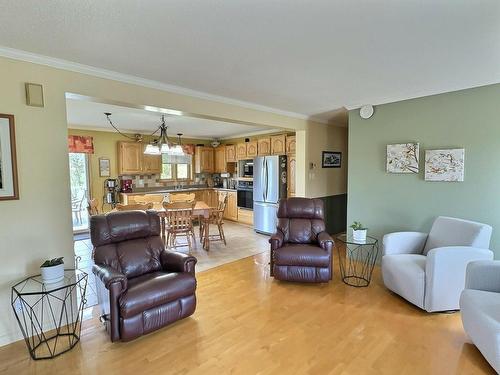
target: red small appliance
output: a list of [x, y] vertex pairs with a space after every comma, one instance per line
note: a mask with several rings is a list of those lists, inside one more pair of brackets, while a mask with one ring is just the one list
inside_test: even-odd
[[132, 179], [125, 179], [121, 180], [121, 192], [126, 193], [130, 193], [133, 191], [132, 186]]

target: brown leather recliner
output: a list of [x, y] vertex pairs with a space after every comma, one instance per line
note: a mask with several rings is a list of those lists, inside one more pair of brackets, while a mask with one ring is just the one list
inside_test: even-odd
[[332, 238], [325, 230], [323, 201], [319, 199], [295, 198], [289, 198], [280, 201], [277, 216], [278, 216], [277, 231], [270, 239], [271, 249], [271, 276], [280, 280], [302, 282], [329, 282], [332, 278], [332, 252], [334, 245]]
[[94, 261], [93, 272], [96, 276], [98, 297], [103, 313], [102, 318], [112, 341], [127, 341], [155, 330], [194, 313], [196, 306], [196, 287], [195, 270], [196, 258], [183, 254], [165, 250], [164, 244], [160, 236], [160, 220], [155, 211], [124, 211], [92, 216], [90, 220], [91, 239], [94, 246]]

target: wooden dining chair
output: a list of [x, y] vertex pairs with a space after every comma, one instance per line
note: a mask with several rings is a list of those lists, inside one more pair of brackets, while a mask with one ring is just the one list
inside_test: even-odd
[[194, 246], [196, 246], [196, 240], [193, 225], [193, 211], [195, 203], [194, 200], [191, 202], [171, 202], [173, 203], [164, 202], [163, 206], [165, 210], [165, 223], [167, 235], [166, 242], [166, 247], [177, 247], [176, 239], [180, 236], [185, 236], [188, 244], [180, 246], [188, 246], [190, 252], [191, 250], [191, 236], [193, 240]]
[[145, 211], [153, 208], [153, 203], [149, 202], [151, 203], [139, 203], [126, 205], [122, 204], [117, 204], [116, 206], [116, 210], [120, 211], [139, 210]]
[[[218, 206], [215, 208], [211, 208], [209, 213], [209, 217], [201, 221], [200, 222], [200, 231], [203, 235], [202, 242], [205, 247], [205, 241], [223, 241], [225, 246], [227, 245], [224, 232], [223, 225], [224, 224], [223, 220], [224, 212], [226, 208], [228, 199], [228, 193], [224, 194], [219, 194], [218, 201]], [[206, 226], [211, 224], [217, 225], [218, 230], [218, 234], [211, 235], [207, 236], [203, 234], [206, 233]]]
[[93, 198], [93, 199], [88, 200], [88, 203], [87, 208], [89, 216], [98, 215], [99, 213], [98, 204], [97, 199]]
[[195, 194], [193, 193], [178, 193], [174, 194], [169, 194], [168, 197], [168, 202], [170, 203], [183, 202], [194, 202], [195, 200]]
[[140, 198], [140, 203], [152, 203], [153, 205], [153, 209], [158, 210], [162, 208], [162, 204], [165, 198], [165, 195], [161, 194], [147, 194]]

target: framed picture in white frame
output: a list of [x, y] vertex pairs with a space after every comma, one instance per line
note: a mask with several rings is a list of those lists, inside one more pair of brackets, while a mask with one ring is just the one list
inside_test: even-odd
[[99, 158], [99, 176], [102, 177], [110, 177], [110, 159], [108, 158]]
[[14, 115], [6, 114], [0, 114], [0, 201], [5, 200], [15, 200], [19, 199], [18, 176], [17, 170], [16, 147], [15, 134]]

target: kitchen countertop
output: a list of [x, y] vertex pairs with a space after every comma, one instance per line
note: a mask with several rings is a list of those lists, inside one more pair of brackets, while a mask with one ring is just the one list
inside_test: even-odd
[[154, 188], [141, 191], [136, 191], [129, 193], [124, 193], [120, 192], [121, 194], [132, 195], [139, 195], [154, 194], [171, 193], [175, 193], [190, 192], [204, 190], [211, 190], [232, 191], [236, 191], [236, 189], [215, 188], [215, 187], [209, 188], [211, 187], [192, 187], [194, 188], [172, 189], [154, 189]]

